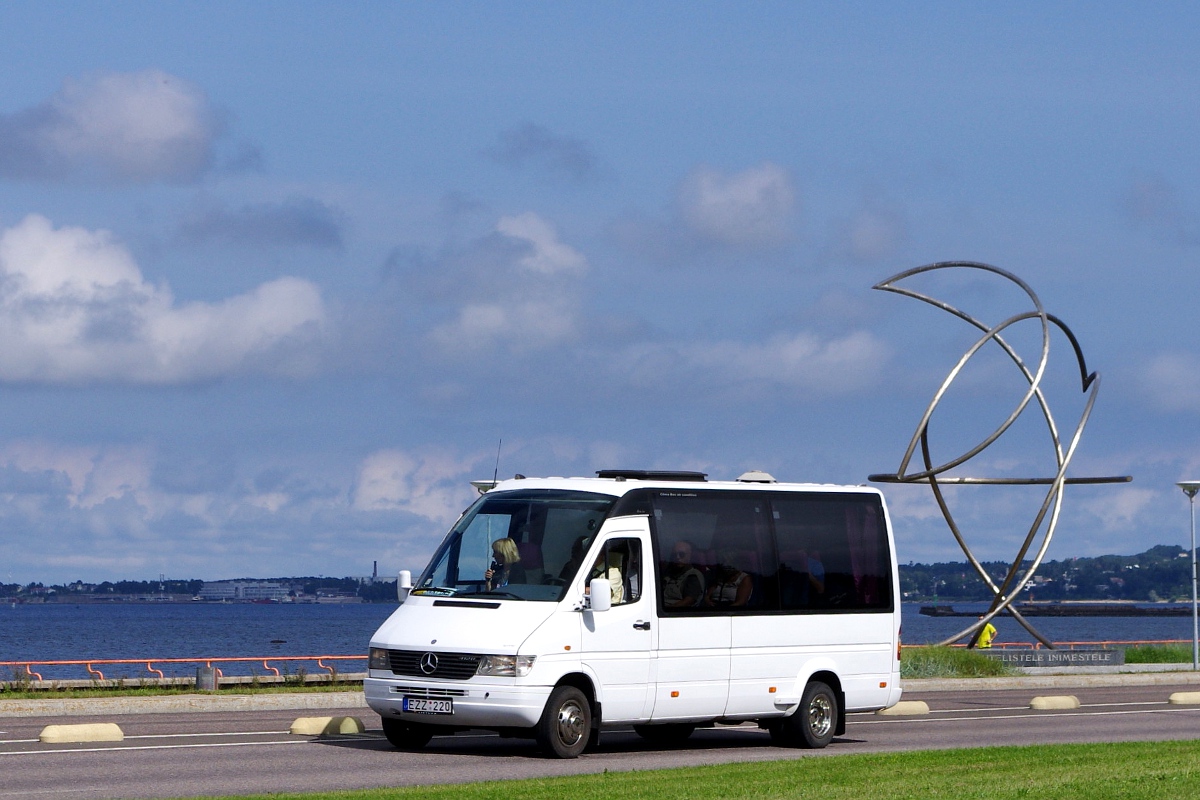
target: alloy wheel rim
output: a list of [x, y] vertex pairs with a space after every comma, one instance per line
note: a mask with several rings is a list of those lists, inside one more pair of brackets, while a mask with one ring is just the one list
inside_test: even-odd
[[832, 706], [828, 698], [822, 695], [818, 695], [811, 700], [809, 708], [809, 716], [810, 730], [816, 737], [821, 738], [828, 734], [832, 726]]
[[583, 710], [577, 702], [569, 702], [562, 705], [559, 710], [557, 728], [560, 741], [567, 746], [572, 746], [578, 743], [585, 734], [584, 717]]

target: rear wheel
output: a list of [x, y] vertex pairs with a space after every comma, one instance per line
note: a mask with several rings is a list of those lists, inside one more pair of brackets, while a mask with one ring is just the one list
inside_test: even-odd
[[432, 737], [433, 733], [432, 729], [428, 726], [415, 723], [408, 723], [390, 719], [382, 719], [382, 725], [385, 736], [394, 747], [403, 750], [418, 750], [424, 747]]
[[812, 681], [806, 687], [798, 708], [791, 716], [771, 722], [768, 727], [773, 742], [779, 745], [819, 749], [827, 746], [833, 738], [838, 716], [838, 697], [828, 685], [820, 681]]
[[553, 690], [535, 730], [535, 734], [539, 745], [546, 754], [558, 758], [574, 758], [581, 754], [588, 744], [591, 733], [591, 709], [588, 700], [578, 688], [571, 686], [559, 686]]
[[695, 725], [688, 723], [671, 723], [667, 724], [634, 725], [633, 729], [639, 736], [650, 742], [662, 745], [671, 745], [681, 743], [689, 738], [695, 729]]

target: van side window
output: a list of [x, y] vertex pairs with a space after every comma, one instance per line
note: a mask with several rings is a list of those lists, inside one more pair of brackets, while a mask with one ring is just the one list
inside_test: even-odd
[[779, 556], [777, 579], [782, 610], [801, 611], [811, 609], [857, 611], [890, 610], [892, 606], [889, 551], [879, 502], [871, 496], [830, 494], [790, 495], [779, 493], [772, 496], [771, 503]]
[[707, 610], [777, 609], [776, 567], [765, 493], [698, 492], [685, 494], [663, 491], [654, 498], [653, 518], [656, 534], [660, 603], [665, 613], [684, 613]]
[[610, 581], [612, 605], [620, 605], [634, 603], [641, 599], [642, 589], [642, 575], [641, 542], [635, 538], [619, 538], [606, 541], [593, 563], [586, 583], [595, 578], [606, 578]]

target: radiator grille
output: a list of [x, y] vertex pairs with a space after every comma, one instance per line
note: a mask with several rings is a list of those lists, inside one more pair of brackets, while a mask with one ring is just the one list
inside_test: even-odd
[[405, 686], [394, 686], [390, 688], [392, 693], [414, 696], [437, 697], [458, 697], [467, 696], [467, 691], [462, 689], [417, 687]]
[[[481, 656], [476, 654], [428, 651], [389, 650], [389, 661], [393, 674], [452, 680], [465, 680], [475, 675]], [[436, 666], [430, 671], [430, 661], [436, 661]]]

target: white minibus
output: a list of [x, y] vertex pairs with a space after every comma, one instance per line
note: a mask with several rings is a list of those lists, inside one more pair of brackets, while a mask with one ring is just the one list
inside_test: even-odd
[[380, 716], [387, 739], [399, 749], [422, 748], [432, 737], [474, 728], [533, 738], [551, 756], [570, 758], [598, 743], [601, 729], [625, 726], [653, 742], [681, 741], [699, 726], [756, 722], [779, 744], [822, 748], [844, 731], [846, 712], [879, 710], [899, 702], [900, 607], [894, 546], [884, 497], [871, 487], [779, 483], [763, 472], [748, 473], [735, 481], [708, 481], [702, 472], [599, 471], [596, 478], [523, 478], [497, 483], [462, 514], [402, 602], [370, 640], [366, 701]]

